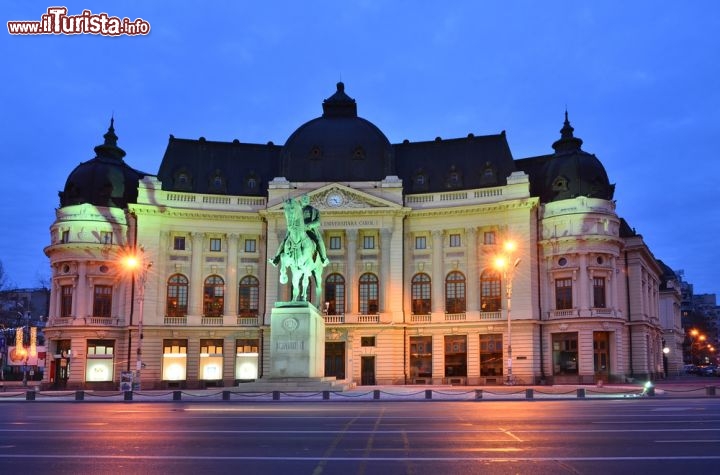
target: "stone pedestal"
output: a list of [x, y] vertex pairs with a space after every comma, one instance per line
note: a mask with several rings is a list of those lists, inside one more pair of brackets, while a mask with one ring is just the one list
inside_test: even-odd
[[320, 378], [324, 377], [325, 351], [325, 326], [323, 317], [313, 305], [306, 302], [279, 303], [272, 309], [271, 316], [270, 379], [298, 378]]

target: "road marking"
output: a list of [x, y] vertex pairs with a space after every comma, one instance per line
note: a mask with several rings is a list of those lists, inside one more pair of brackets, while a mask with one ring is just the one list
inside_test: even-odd
[[694, 440], [657, 440], [653, 442], [660, 443], [715, 443], [720, 442], [720, 439], [698, 439]]
[[512, 438], [519, 442], [523, 442], [523, 440], [518, 437], [508, 430], [507, 429], [499, 428], [499, 430], [507, 435]]
[[489, 457], [485, 456], [471, 457], [454, 455], [445, 457], [358, 457], [293, 456], [213, 456], [171, 455], [139, 455], [135, 454], [119, 455], [77, 454], [24, 454], [3, 454], [3, 459], [71, 459], [94, 460], [195, 460], [228, 461], [317, 461], [376, 462], [405, 462], [409, 461], [424, 462], [476, 462], [480, 461], [503, 462], [561, 462], [594, 461], [600, 462], [615, 461], [642, 462], [649, 461], [681, 461], [720, 460], [720, 456], [710, 455], [676, 456], [629, 456], [551, 457]]

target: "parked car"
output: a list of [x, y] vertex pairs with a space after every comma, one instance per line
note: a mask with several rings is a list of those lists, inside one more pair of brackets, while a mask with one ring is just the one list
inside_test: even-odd
[[716, 365], [703, 365], [699, 367], [699, 375], [702, 376], [715, 376], [718, 368]]

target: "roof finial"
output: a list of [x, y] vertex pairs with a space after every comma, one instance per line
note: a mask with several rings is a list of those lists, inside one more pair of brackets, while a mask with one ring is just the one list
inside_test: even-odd
[[553, 147], [556, 153], [574, 151], [580, 150], [583, 141], [579, 138], [573, 136], [574, 128], [570, 125], [568, 111], [566, 105], [564, 116], [565, 114], [564, 124], [560, 131], [561, 135], [560, 139], [553, 143]]
[[336, 93], [323, 101], [323, 117], [357, 117], [357, 108], [355, 100], [347, 95], [344, 90], [344, 82], [338, 82]]
[[114, 124], [114, 112], [111, 116], [110, 124], [108, 130], [104, 135], [104, 143], [95, 147], [95, 151], [98, 157], [121, 159], [126, 155], [125, 151], [118, 147], [117, 144], [118, 137], [115, 133]]

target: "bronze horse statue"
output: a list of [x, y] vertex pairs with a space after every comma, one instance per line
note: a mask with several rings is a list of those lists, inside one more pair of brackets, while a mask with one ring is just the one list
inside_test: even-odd
[[322, 270], [327, 264], [327, 259], [322, 257], [315, 240], [308, 234], [312, 231], [306, 222], [306, 216], [301, 201], [296, 199], [286, 199], [284, 209], [287, 226], [287, 234], [275, 258], [269, 261], [274, 265], [280, 264], [280, 284], [288, 284], [287, 270], [291, 270], [292, 278], [292, 302], [308, 301], [308, 289], [311, 275], [315, 279], [317, 296], [321, 295]]

